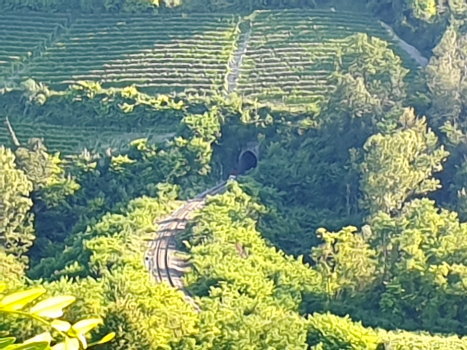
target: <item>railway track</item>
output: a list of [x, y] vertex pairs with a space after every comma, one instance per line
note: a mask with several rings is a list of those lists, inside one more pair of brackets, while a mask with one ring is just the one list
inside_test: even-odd
[[214, 195], [224, 191], [228, 181], [223, 182], [197, 195], [194, 199], [190, 200], [173, 212], [170, 216], [159, 223], [159, 227], [156, 238], [150, 242], [149, 247], [145, 256], [145, 265], [153, 276], [159, 283], [166, 282], [173, 287], [183, 290], [187, 296], [188, 300], [193, 303], [188, 291], [184, 287], [182, 277], [186, 266], [185, 262], [175, 256], [176, 246], [175, 241], [175, 237], [177, 233], [184, 230], [188, 221], [190, 213], [204, 206], [207, 195]]

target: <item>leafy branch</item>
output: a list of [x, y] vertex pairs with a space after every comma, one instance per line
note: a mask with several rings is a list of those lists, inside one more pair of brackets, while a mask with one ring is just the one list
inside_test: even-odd
[[[0, 350], [79, 350], [86, 349], [92, 346], [105, 343], [111, 341], [114, 337], [116, 333], [109, 333], [100, 340], [87, 345], [86, 334], [99, 325], [103, 323], [102, 318], [90, 318], [81, 320], [71, 325], [68, 321], [58, 319], [63, 316], [63, 309], [73, 303], [77, 299], [73, 296], [60, 296], [52, 297], [30, 305], [46, 292], [45, 288], [39, 287], [8, 294], [0, 299], [0, 313], [29, 317], [46, 326], [52, 331], [58, 333], [60, 341], [54, 340], [49, 330], [32, 338], [31, 338], [20, 344], [15, 344], [16, 338], [12, 337], [0, 338]], [[6, 284], [0, 284], [0, 293], [5, 290]], [[56, 344], [51, 346], [52, 341]]]

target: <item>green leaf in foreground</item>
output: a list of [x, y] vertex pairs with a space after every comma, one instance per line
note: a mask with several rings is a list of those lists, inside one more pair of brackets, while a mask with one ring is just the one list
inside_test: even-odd
[[41, 350], [50, 349], [49, 344], [46, 342], [39, 342], [35, 343], [21, 344], [15, 345], [11, 345], [6, 348], [6, 350]]
[[0, 338], [0, 349], [3, 349], [9, 345], [14, 343], [15, 339], [14, 337], [8, 337], [4, 338]]
[[20, 310], [29, 303], [36, 299], [47, 291], [43, 288], [34, 288], [29, 290], [13, 293], [6, 296], [0, 301], [0, 309], [11, 310]]
[[85, 334], [87, 333], [100, 324], [104, 324], [101, 318], [89, 318], [91, 319], [86, 319], [79, 321], [72, 326], [68, 333], [69, 336], [75, 337], [78, 339], [84, 349], [88, 348], [86, 337], [85, 339]]
[[52, 340], [51, 334], [49, 332], [45, 332], [43, 333], [38, 335], [25, 341], [24, 344], [36, 343], [43, 342], [47, 342], [49, 345]]
[[49, 332], [45, 332], [40, 334], [39, 334], [25, 341], [23, 344], [27, 344], [38, 343], [47, 342], [48, 345], [52, 341], [52, 337]]
[[51, 324], [51, 327], [56, 330], [63, 332], [68, 332], [71, 327], [70, 323], [62, 320], [53, 320]]
[[87, 333], [94, 328], [100, 324], [104, 324], [101, 318], [89, 318], [91, 319], [86, 319], [79, 321], [72, 326], [72, 331], [77, 335], [82, 335]]
[[77, 299], [73, 296], [56, 296], [58, 297], [53, 297], [40, 302], [31, 308], [30, 312], [35, 315], [43, 317], [53, 318], [57, 318], [63, 316], [63, 308], [64, 308], [73, 303]]
[[89, 347], [102, 344], [109, 342], [116, 337], [114, 332], [111, 332], [98, 341], [90, 344], [87, 346]]
[[66, 337], [64, 342], [59, 343], [52, 347], [54, 348], [51, 349], [56, 350], [78, 350], [80, 349], [78, 340], [76, 338], [72, 338]]

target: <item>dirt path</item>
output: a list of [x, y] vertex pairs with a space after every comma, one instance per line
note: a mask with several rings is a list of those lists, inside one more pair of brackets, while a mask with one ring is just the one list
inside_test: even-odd
[[394, 40], [397, 41], [398, 45], [405, 51], [421, 66], [425, 67], [428, 65], [429, 61], [426, 57], [422, 56], [420, 52], [417, 49], [400, 38], [397, 35], [390, 26], [385, 23], [380, 21], [380, 23], [389, 33]]
[[227, 77], [228, 86], [227, 93], [228, 94], [232, 93], [235, 89], [237, 85], [240, 72], [241, 63], [244, 56], [247, 50], [247, 48], [250, 38], [252, 29], [250, 25], [246, 32], [241, 33], [239, 39], [239, 43], [237, 48], [234, 54], [233, 59], [229, 64], [229, 70], [230, 72]]

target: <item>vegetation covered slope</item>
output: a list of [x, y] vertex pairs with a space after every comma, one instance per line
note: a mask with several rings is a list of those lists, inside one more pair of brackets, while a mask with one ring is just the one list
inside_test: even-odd
[[[348, 44], [346, 37], [362, 32], [390, 41], [386, 31], [375, 21], [354, 13], [333, 13], [327, 10], [276, 12], [267, 11], [255, 12], [244, 21], [238, 16], [202, 14], [139, 17], [135, 16], [81, 16], [72, 21], [66, 31], [59, 36], [53, 36], [53, 42], [38, 54], [29, 59], [25, 53], [22, 58], [27, 64], [4, 78], [7, 85], [14, 79], [18, 82], [31, 78], [54, 89], [63, 89], [80, 81], [92, 81], [101, 83], [103, 87], [122, 87], [134, 85], [144, 92], [198, 94], [202, 95], [225, 92], [230, 89], [226, 86], [229, 76], [229, 62], [236, 60], [239, 70], [238, 85], [231, 89], [240, 95], [264, 102], [271, 101], [303, 105], [321, 98], [334, 87], [328, 83], [328, 78], [335, 70], [340, 48]], [[4, 37], [5, 45], [24, 46], [27, 52], [29, 41], [22, 43], [16, 38]], [[235, 49], [246, 45], [245, 57], [236, 57]], [[34, 26], [43, 24], [23, 15], [22, 21]], [[5, 15], [3, 22], [7, 29], [12, 17]], [[245, 43], [240, 31], [251, 33]], [[277, 73], [288, 79], [277, 82]], [[289, 96], [284, 102], [277, 97], [285, 94]], [[14, 36], [21, 39], [21, 32]]]
[[[104, 151], [109, 148], [114, 149], [119, 149], [127, 147], [128, 143], [135, 139], [144, 138], [148, 138], [151, 143], [162, 142], [174, 135], [171, 133], [163, 134], [158, 137], [164, 130], [158, 129], [140, 129], [126, 131], [125, 129], [114, 127], [76, 127], [26, 122], [15, 123], [11, 124], [16, 136], [21, 143], [27, 143], [28, 139], [33, 138], [44, 139], [44, 142], [50, 152], [60, 152], [64, 154], [80, 154], [84, 149], [100, 151]], [[0, 125], [0, 144], [12, 146], [11, 134], [5, 122]]]
[[[106, 349], [194, 349], [304, 349], [323, 350], [352, 349], [388, 350], [423, 349], [466, 349], [467, 328], [466, 184], [465, 62], [465, 27], [453, 20], [426, 68], [421, 68], [417, 80], [406, 78], [412, 73], [386, 41], [358, 32], [336, 51], [340, 53], [327, 83], [334, 88], [316, 107], [292, 112], [240, 98], [151, 95], [140, 92], [136, 87], [105, 88], [94, 82], [81, 82], [59, 92], [28, 80], [14, 90], [4, 89], [0, 101], [4, 116], [9, 116], [12, 125], [58, 125], [67, 130], [71, 127], [124, 130], [168, 127], [173, 134], [167, 141], [155, 144], [143, 137], [106, 152], [87, 151], [69, 156], [51, 155], [41, 140], [21, 140], [0, 149], [0, 280], [8, 282], [8, 293], [42, 284], [49, 296], [72, 294], [79, 298], [65, 313], [70, 323], [82, 318], [102, 318], [101, 335], [114, 330], [116, 336]], [[260, 155], [258, 168], [230, 183], [227, 193], [209, 199], [207, 206], [196, 215], [179, 244], [191, 256], [192, 268], [184, 279], [200, 310], [195, 310], [180, 291], [153, 281], [144, 266], [144, 253], [157, 231], [157, 222], [185, 200], [213, 185], [235, 168], [240, 149], [251, 140], [259, 143]], [[1, 319], [0, 332], [15, 336], [19, 343], [38, 333], [34, 320]]]
[[[45, 145], [52, 151], [57, 151], [67, 154], [80, 154], [84, 149], [100, 151], [127, 149], [130, 141], [146, 136], [151, 143], [161, 143], [174, 136], [180, 124], [185, 107], [183, 102], [177, 102], [163, 94], [155, 98], [139, 92], [133, 87], [118, 89], [103, 89], [99, 84], [87, 83], [76, 85], [62, 92], [52, 91], [43, 85], [30, 80], [22, 84], [22, 89], [10, 91], [0, 96], [1, 111], [4, 121], [0, 126], [0, 139], [2, 144], [13, 146], [11, 131], [5, 121], [8, 115], [11, 128], [20, 142], [27, 142], [28, 138], [44, 138]], [[128, 113], [134, 110], [142, 112], [135, 114]], [[158, 114], [158, 110], [167, 112]]]
[[66, 14], [45, 15], [32, 12], [25, 20], [24, 14], [18, 13], [1, 13], [0, 16], [0, 38], [0, 80], [4, 86], [3, 80], [15, 79], [14, 75], [23, 70], [25, 61], [45, 48], [57, 35], [60, 29], [67, 25], [70, 19]]
[[178, 15], [165, 17], [158, 16], [146, 17], [133, 16], [129, 17], [110, 16], [106, 17], [83, 16], [74, 21], [68, 32], [44, 52], [41, 57], [33, 61], [23, 76], [45, 83], [53, 88], [65, 87], [78, 81], [94, 81], [102, 83], [104, 87], [120, 87], [135, 85], [142, 91], [148, 91], [160, 93], [208, 93], [223, 84], [226, 62], [231, 55], [237, 22], [236, 16], [194, 15], [182, 17]]
[[[35, 14], [2, 14], [1, 24], [9, 34], [2, 37], [5, 49], [21, 46], [24, 50], [15, 63], [6, 61], [3, 73], [3, 85], [16, 87], [11, 93], [8, 88], [2, 95], [1, 116], [8, 116], [19, 140], [25, 141], [29, 137], [40, 138], [49, 133], [45, 145], [52, 151], [60, 151], [66, 154], [80, 153], [84, 148], [98, 150], [125, 148], [126, 142], [146, 136], [153, 142], [162, 142], [177, 129], [177, 124], [168, 119], [151, 116], [151, 98], [135, 92], [127, 86], [135, 86], [140, 92], [176, 94], [183, 98], [202, 95], [214, 96], [230, 91], [244, 98], [272, 104], [279, 108], [297, 107], [301, 110], [317, 110], [336, 87], [336, 81], [332, 78], [345, 54], [342, 49], [353, 44], [355, 33], [366, 33], [388, 40], [387, 32], [377, 23], [357, 14], [314, 10], [281, 12], [269, 11], [256, 12], [246, 18], [234, 15], [202, 14], [159, 16], [130, 16], [126, 15], [96, 16], [83, 15], [75, 17], [55, 13], [47, 23], [42, 15]], [[83, 98], [92, 100], [87, 107], [74, 108], [63, 107], [61, 100], [82, 98], [75, 94], [88, 85], [94, 91]], [[137, 121], [124, 115], [136, 106], [145, 106], [149, 114]], [[11, 146], [11, 136], [4, 124], [0, 129], [0, 143]], [[27, 31], [35, 26], [44, 37], [29, 36]], [[110, 100], [120, 94], [119, 103]], [[20, 95], [17, 90], [18, 86], [26, 94]], [[331, 26], [334, 22], [342, 23], [339, 27]], [[414, 67], [409, 57], [406, 65]], [[238, 52], [244, 45], [245, 51]]]
[[[259, 11], [252, 14], [249, 26], [246, 30], [251, 31], [245, 55], [242, 62], [237, 90], [240, 95], [276, 104], [291, 105], [304, 105], [325, 100], [335, 89], [331, 78], [338, 68], [339, 62], [344, 59], [342, 50], [352, 45], [353, 36], [360, 33], [390, 41], [387, 34], [375, 19], [344, 12], [332, 12], [328, 10], [315, 10], [311, 11], [295, 10], [286, 10], [278, 12]], [[407, 66], [415, 70], [413, 62], [398, 49], [396, 45], [389, 45], [406, 59]]]

